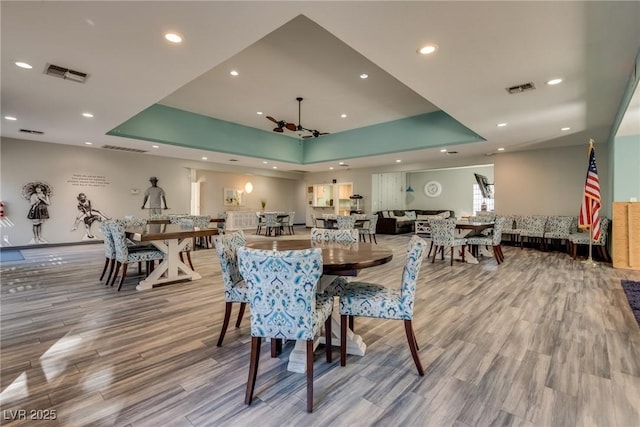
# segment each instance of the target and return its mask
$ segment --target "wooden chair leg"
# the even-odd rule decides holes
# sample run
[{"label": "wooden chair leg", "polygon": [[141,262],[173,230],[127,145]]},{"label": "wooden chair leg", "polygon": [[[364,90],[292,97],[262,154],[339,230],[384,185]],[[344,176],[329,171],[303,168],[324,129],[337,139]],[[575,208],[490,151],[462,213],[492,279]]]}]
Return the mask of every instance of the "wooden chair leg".
[{"label": "wooden chair leg", "polygon": [[110,258],[106,258],[105,256],[105,262],[103,270],[99,280],[102,281],[108,266],[110,262]]},{"label": "wooden chair leg", "polygon": [[494,257],[496,260],[499,265],[501,263],[499,253],[498,246],[493,246],[493,251]]},{"label": "wooden chair leg", "polygon": [[347,331],[347,327],[348,315],[341,315],[341,321],[340,323],[341,327],[341,331],[340,354],[340,362],[341,366],[346,366],[346,345]]},{"label": "wooden chair leg", "polygon": [[376,236],[377,235],[373,234],[374,243],[377,244]]},{"label": "wooden chair leg", "polygon": [[124,263],[120,282],[119,283],[117,290],[119,292],[125,279],[128,267],[128,263]]},{"label": "wooden chair leg", "polygon": [[282,339],[275,338],[271,338],[271,357],[274,358],[278,356],[278,355],[282,353]]},{"label": "wooden chair leg", "polygon": [[331,316],[329,316],[325,322],[325,352],[327,364],[332,362],[332,327]]},{"label": "wooden chair leg", "polygon": [[245,397],[245,404],[249,405],[251,404],[255,387],[256,378],[259,364],[260,349],[261,343],[261,337],[252,337],[251,350],[249,372]]},{"label": "wooden chair leg", "polygon": [[576,260],[577,253],[577,249],[578,245],[576,244],[572,244],[572,253],[571,253],[573,260]]},{"label": "wooden chair leg", "polygon": [[112,276],[113,271],[116,264],[116,262],[115,258],[110,260],[110,265],[109,272],[107,278],[105,282],[105,286],[108,285]]},{"label": "wooden chair leg", "polygon": [[217,344],[217,347],[221,347],[228,325],[231,313],[232,307],[233,302],[226,302],[225,306],[225,310],[222,328]]},{"label": "wooden chair leg", "polygon": [[116,264],[114,273],[110,286],[113,286],[116,280],[120,269],[121,263],[118,261],[116,261]]},{"label": "wooden chair leg", "polygon": [[417,369],[420,376],[424,376],[424,371],[419,358],[415,335],[412,326],[412,320],[404,320],[405,331],[412,356]]},{"label": "wooden chair leg", "polygon": [[245,311],[246,305],[247,303],[242,302],[244,303],[240,303],[240,307],[237,319],[235,326],[237,328],[239,328]]},{"label": "wooden chair leg", "polygon": [[313,411],[313,379],[314,357],[313,346],[314,348],[314,340],[312,339],[306,341],[306,365],[307,387],[307,412],[310,413]]},{"label": "wooden chair leg", "polygon": [[189,266],[190,264],[191,269],[195,271],[195,269],[192,263],[191,257],[190,255],[190,251],[187,251],[186,254],[188,260]]},{"label": "wooden chair leg", "polygon": [[451,257],[450,266],[453,266],[454,252],[454,246],[451,246]]},{"label": "wooden chair leg", "polygon": [[354,329],[355,316],[350,316],[348,317],[349,321],[348,326],[351,331],[354,332],[355,328]]}]

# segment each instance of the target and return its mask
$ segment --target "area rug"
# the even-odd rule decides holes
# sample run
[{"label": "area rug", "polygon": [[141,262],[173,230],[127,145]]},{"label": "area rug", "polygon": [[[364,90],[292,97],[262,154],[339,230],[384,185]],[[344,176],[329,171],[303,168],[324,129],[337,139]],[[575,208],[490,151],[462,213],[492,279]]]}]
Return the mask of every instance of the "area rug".
[{"label": "area rug", "polygon": [[621,284],[624,290],[631,308],[638,324],[640,324],[640,282],[622,279]]},{"label": "area rug", "polygon": [[20,261],[24,260],[24,258],[19,250],[15,249],[10,249],[12,250],[4,250],[0,251],[0,262]]}]

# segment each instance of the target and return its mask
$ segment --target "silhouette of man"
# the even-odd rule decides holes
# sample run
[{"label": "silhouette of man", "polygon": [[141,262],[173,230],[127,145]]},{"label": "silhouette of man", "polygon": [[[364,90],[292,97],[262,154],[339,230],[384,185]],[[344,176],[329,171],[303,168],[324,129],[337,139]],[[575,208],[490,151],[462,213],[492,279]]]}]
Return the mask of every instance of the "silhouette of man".
[{"label": "silhouette of man", "polygon": [[150,216],[155,215],[160,215],[163,209],[168,209],[165,194],[162,188],[157,186],[158,179],[154,176],[149,179],[151,186],[145,191],[142,209],[145,209],[145,206],[148,200],[149,202],[149,212]]}]

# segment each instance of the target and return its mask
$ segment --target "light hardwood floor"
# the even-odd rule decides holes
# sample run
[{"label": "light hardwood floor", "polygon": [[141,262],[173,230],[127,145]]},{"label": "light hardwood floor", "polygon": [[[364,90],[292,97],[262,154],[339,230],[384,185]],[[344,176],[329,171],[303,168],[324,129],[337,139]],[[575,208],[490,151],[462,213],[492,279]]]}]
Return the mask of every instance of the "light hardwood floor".
[{"label": "light hardwood floor", "polygon": [[[16,410],[56,410],[57,420],[35,425],[86,426],[222,426],[327,426],[474,426],[497,425],[549,426],[640,426],[640,329],[632,315],[620,285],[620,278],[640,280],[640,272],[614,270],[608,265],[589,267],[563,253],[504,247],[505,261],[501,266],[487,257],[478,265],[425,260],[419,277],[414,325],[426,376],[418,377],[406,341],[402,322],[359,318],[355,325],[368,347],[365,357],[349,356],[347,366],[340,368],[338,347],[334,349],[334,363],[326,364],[321,345],[316,353],[314,413],[305,413],[305,376],[285,370],[292,344],[287,344],[282,355],[272,360],[264,343],[253,405],[243,404],[251,344],[248,312],[239,330],[231,323],[222,348],[216,347],[224,310],[222,283],[219,264],[213,250],[197,250],[191,255],[201,280],[136,292],[136,269],[133,265],[121,293],[98,282],[104,259],[102,244],[22,250],[25,260],[1,265],[1,391],[2,424],[34,425],[33,420],[9,420]],[[378,243],[394,249],[392,263],[362,271],[359,279],[398,287],[409,235],[391,236],[378,235]],[[297,238],[309,238],[306,230],[297,227]]]}]

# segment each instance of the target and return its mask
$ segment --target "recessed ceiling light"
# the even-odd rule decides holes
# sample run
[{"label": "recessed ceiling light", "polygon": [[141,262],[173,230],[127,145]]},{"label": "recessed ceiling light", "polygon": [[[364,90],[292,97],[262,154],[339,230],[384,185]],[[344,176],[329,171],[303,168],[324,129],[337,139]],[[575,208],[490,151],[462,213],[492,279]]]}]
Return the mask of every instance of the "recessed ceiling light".
[{"label": "recessed ceiling light", "polygon": [[239,75],[238,71],[234,70],[231,70],[230,73],[230,75],[234,76],[238,76]]},{"label": "recessed ceiling light", "polygon": [[333,167],[329,167],[329,170],[333,170],[334,168]]},{"label": "recessed ceiling light", "polygon": [[86,140],[85,145],[91,145],[94,143],[87,141]]},{"label": "recessed ceiling light", "polygon": [[499,151],[504,151],[505,149],[501,147],[501,148],[496,149]]},{"label": "recessed ceiling light", "polygon": [[30,64],[23,62],[17,61],[19,62],[15,62],[15,65],[21,68],[27,69],[31,69],[33,68]]},{"label": "recessed ceiling light", "polygon": [[339,162],[339,165],[344,165],[344,162],[340,161],[342,162]]},{"label": "recessed ceiling light", "polygon": [[6,120],[15,121],[18,119],[16,117],[10,116],[6,116],[4,117]]},{"label": "recessed ceiling light", "polygon": [[561,131],[567,131],[571,129],[570,127],[565,127],[561,128]]},{"label": "recessed ceiling light", "polygon": [[208,160],[208,158],[203,156],[203,157],[200,158],[203,160]]},{"label": "recessed ceiling light", "polygon": [[368,74],[364,73],[363,72],[360,76],[361,79],[367,79],[369,77]]},{"label": "recessed ceiling light", "polygon": [[179,43],[182,41],[182,37],[180,35],[173,33],[168,33],[164,35],[165,39],[173,43]]},{"label": "recessed ceiling light", "polygon": [[398,159],[394,161],[397,163],[401,163],[403,161],[399,159]]},{"label": "recessed ceiling light", "polygon": [[264,164],[268,164],[268,162],[266,161],[261,162]]},{"label": "recessed ceiling light", "polygon": [[347,116],[347,114],[341,114],[341,118],[346,118]]},{"label": "recessed ceiling light", "polygon": [[548,85],[555,85],[561,83],[563,80],[560,78],[556,78],[548,81],[547,82]]},{"label": "recessed ceiling light", "polygon": [[152,148],[156,149],[160,147],[157,145],[152,145]]},{"label": "recessed ceiling light", "polygon": [[276,166],[271,167],[274,169],[275,169],[279,168]]},{"label": "recessed ceiling light", "polygon": [[264,114],[263,113],[262,111],[259,111],[255,114],[260,115]]},{"label": "recessed ceiling light", "polygon": [[84,112],[83,114],[82,112],[82,116],[86,117],[87,118],[93,118],[94,116],[93,114],[88,112]]},{"label": "recessed ceiling light", "polygon": [[507,126],[507,123],[499,123],[498,122],[497,127],[503,127]]},{"label": "recessed ceiling light", "polygon": [[441,149],[440,152],[442,153],[446,153],[447,151],[447,149]]},{"label": "recessed ceiling light", "polygon": [[422,55],[426,55],[434,53],[438,48],[438,46],[433,44],[429,44],[431,45],[426,45],[417,49],[417,52]]}]

